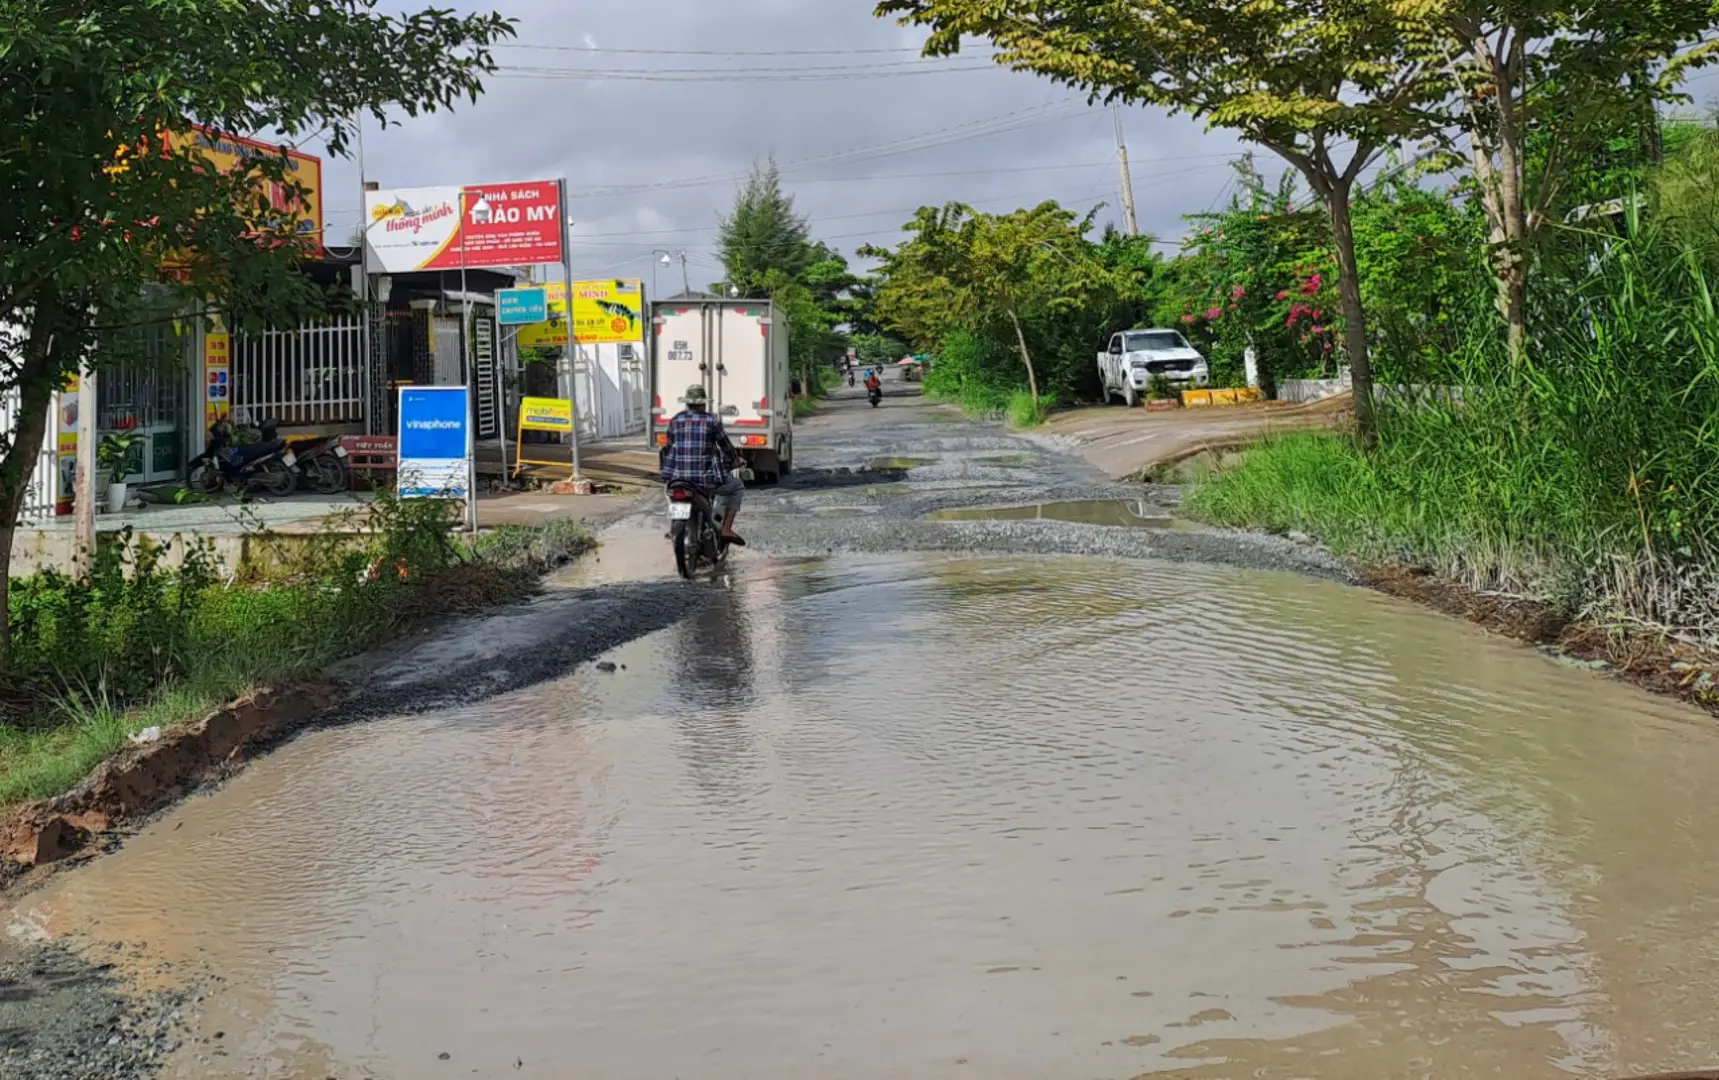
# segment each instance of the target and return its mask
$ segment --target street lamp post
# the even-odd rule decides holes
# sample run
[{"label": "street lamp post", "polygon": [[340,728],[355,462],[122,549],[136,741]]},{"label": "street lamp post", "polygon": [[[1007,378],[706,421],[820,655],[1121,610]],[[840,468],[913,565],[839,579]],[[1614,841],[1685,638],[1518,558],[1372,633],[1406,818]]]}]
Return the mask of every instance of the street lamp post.
[{"label": "street lamp post", "polygon": [[667,266],[672,265],[672,254],[665,250],[658,249],[652,251],[652,282],[651,299],[657,299],[657,288],[658,284],[657,273],[658,266]]}]

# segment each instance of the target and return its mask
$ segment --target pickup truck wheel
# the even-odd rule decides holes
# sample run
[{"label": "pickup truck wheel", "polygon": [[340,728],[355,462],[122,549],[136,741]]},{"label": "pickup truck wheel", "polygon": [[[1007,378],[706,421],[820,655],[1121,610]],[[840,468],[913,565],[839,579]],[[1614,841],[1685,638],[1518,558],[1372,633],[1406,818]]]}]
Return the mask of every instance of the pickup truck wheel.
[{"label": "pickup truck wheel", "polygon": [[1124,388],[1124,397],[1125,405],[1130,409],[1135,407],[1138,403],[1138,399],[1135,390],[1131,384]]}]

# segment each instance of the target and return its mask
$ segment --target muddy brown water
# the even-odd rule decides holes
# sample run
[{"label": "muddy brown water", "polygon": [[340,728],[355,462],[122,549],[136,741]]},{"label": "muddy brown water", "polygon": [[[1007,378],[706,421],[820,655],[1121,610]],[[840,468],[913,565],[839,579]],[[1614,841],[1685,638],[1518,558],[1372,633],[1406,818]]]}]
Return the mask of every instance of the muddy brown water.
[{"label": "muddy brown water", "polygon": [[479,706],[309,735],[18,907],[12,932],[131,944],[225,980],[199,1037],[167,1076],[420,1077],[1508,1077],[1617,1076],[1715,1063],[1719,919],[1719,738],[1707,719],[1380,595],[1287,576],[1109,561],[921,558],[788,565],[751,555],[705,615],[616,651],[614,675],[590,670]]}]

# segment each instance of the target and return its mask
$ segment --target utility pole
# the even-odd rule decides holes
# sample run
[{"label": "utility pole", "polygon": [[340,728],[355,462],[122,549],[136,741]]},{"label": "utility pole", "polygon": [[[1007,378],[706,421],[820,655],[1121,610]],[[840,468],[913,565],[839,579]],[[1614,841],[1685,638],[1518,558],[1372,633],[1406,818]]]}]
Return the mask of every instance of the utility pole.
[{"label": "utility pole", "polygon": [[688,273],[688,257],[687,253],[684,249],[679,252],[679,260],[681,264],[683,275],[683,294],[691,294]]},{"label": "utility pole", "polygon": [[1125,228],[1128,236],[1135,237],[1139,235],[1130,167],[1124,136],[1120,109],[1120,105],[1113,105],[1113,116],[1121,176],[1121,191],[1124,213]]}]

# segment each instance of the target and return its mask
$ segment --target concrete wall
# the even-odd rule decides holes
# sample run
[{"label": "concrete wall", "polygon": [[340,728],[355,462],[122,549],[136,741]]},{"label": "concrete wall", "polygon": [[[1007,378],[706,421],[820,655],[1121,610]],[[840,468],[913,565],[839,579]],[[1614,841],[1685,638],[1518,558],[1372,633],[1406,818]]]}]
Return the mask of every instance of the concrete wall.
[{"label": "concrete wall", "polygon": [[[229,574],[238,575],[288,563],[309,544],[327,545],[332,535],[326,532],[309,533],[233,532],[194,534],[164,533],[131,533],[127,546],[133,553],[140,542],[148,542],[162,549],[162,563],[169,567],[181,565],[192,542],[205,543],[216,566]],[[69,529],[50,530],[21,528],[13,536],[10,576],[21,577],[49,569],[67,573],[76,568],[76,535]],[[101,533],[98,542],[107,546],[118,542],[122,533]]]}]

